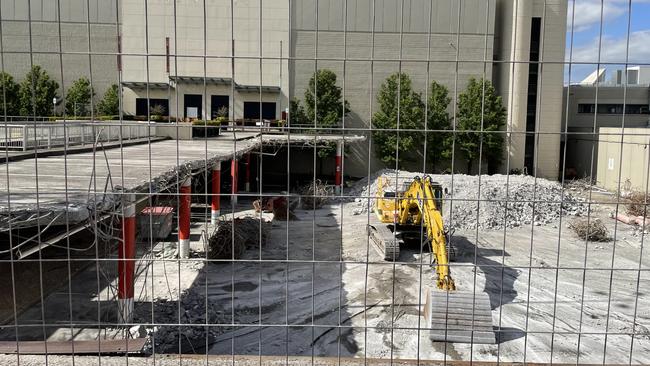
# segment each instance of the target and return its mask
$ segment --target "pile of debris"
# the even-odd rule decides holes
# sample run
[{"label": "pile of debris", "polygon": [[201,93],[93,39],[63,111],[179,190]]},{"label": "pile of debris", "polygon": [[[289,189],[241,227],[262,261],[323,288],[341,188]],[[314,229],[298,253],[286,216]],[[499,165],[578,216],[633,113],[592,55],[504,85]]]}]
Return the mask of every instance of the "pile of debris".
[{"label": "pile of debris", "polygon": [[[139,338],[148,336],[150,339],[144,351],[160,353],[187,353],[204,354],[206,349],[206,342],[208,346],[215,341],[217,337],[229,329],[216,326],[204,327],[199,324],[229,324],[229,317],[227,313],[213,303],[208,304],[206,313],[206,297],[202,294],[186,289],[181,295],[180,300],[156,299],[153,303],[154,324],[188,324],[188,326],[168,326],[160,325],[153,327],[136,326],[131,329],[132,336]],[[152,323],[151,313],[152,308],[150,303],[140,303],[134,310],[134,323]]]},{"label": "pile of debris", "polygon": [[300,190],[302,208],[306,210],[311,210],[321,208],[333,194],[332,188],[328,186],[319,180],[314,181]]},{"label": "pile of debris", "polygon": [[[433,180],[441,184],[447,191],[443,207],[443,214],[446,224],[455,229],[496,229],[511,228],[529,225],[542,225],[554,223],[563,215],[576,216],[586,216],[589,210],[587,201],[562,188],[562,184],[544,179],[521,175],[492,175],[472,176],[461,174],[451,175],[430,175]],[[378,172],[367,179],[359,181],[345,194],[360,197],[355,200],[358,206],[354,214],[360,214],[374,207],[374,199],[377,189],[378,178],[382,176],[387,177],[390,190],[402,190],[404,185],[409,183],[416,177],[422,177],[423,173],[390,170],[386,169]]]},{"label": "pile of debris", "polygon": [[246,249],[258,248],[265,243],[269,232],[269,223],[263,221],[258,218],[248,217],[219,221],[213,233],[208,240],[208,258],[213,259],[241,259]]},{"label": "pile of debris", "polygon": [[593,242],[602,242],[611,241],[612,239],[607,228],[603,222],[600,219],[596,218],[591,220],[587,219],[578,219],[573,221],[568,225],[581,239]]}]

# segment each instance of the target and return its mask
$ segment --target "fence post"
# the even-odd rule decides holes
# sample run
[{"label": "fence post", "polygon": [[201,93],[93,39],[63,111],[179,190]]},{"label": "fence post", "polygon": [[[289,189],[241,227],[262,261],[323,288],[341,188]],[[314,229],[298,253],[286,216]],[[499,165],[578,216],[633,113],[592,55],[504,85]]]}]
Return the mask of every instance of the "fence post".
[{"label": "fence post", "polygon": [[27,125],[23,125],[23,143],[22,141],[23,147],[23,151],[25,151],[27,150],[28,140],[28,127]]},{"label": "fence post", "polygon": [[48,149],[51,149],[51,136],[52,132],[51,130],[51,126],[48,125],[47,128],[47,145]]}]

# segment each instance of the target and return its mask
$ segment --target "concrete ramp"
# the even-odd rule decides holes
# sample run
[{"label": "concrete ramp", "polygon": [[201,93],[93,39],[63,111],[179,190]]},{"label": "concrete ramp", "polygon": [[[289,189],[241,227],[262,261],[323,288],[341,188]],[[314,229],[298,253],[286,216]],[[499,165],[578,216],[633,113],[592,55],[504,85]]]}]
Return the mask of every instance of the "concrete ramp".
[{"label": "concrete ramp", "polygon": [[492,344],[496,343],[492,322],[491,306],[488,294],[483,292],[447,292],[435,289],[428,289],[425,298],[423,313],[425,320],[425,327],[429,328],[429,338],[433,341],[446,342]]}]

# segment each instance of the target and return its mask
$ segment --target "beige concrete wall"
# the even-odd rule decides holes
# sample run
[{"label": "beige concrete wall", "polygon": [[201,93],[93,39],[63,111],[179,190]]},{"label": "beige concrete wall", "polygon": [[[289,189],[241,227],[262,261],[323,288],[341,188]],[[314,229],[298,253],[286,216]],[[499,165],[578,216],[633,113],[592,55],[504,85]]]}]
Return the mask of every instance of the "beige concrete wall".
[{"label": "beige concrete wall", "polygon": [[626,131],[630,128],[647,127],[650,115],[639,114],[633,115],[578,113],[578,105],[583,103],[590,104],[596,104],[596,95],[599,104],[625,104],[648,104],[649,92],[647,87],[628,87],[625,92],[623,87],[600,86],[586,86],[572,85],[564,88],[563,98],[568,107],[563,113],[562,126],[563,132],[568,122],[568,134],[566,140],[567,148],[566,165],[567,169],[575,169],[579,177],[592,177],[596,178],[598,169],[603,167],[598,162],[599,139],[591,134],[591,130],[607,127],[621,128],[625,125]]},{"label": "beige concrete wall", "polygon": [[549,134],[540,134],[534,150],[537,151],[535,171],[529,173],[555,180],[559,173],[562,109],[563,66],[565,49],[567,0],[497,0],[497,8],[495,38],[495,58],[498,62],[495,66],[494,79],[497,89],[504,97],[508,112],[508,128],[514,132],[508,142],[510,146],[508,154],[511,168],[520,168],[524,166],[525,142],[522,132],[526,132],[526,118],[528,81],[530,44],[531,17],[542,17],[542,38],[540,48],[543,51],[539,59],[545,63],[539,69],[538,101],[536,131]]},{"label": "beige concrete wall", "polygon": [[[262,100],[277,102],[277,118],[287,105],[287,98],[284,93],[288,88],[288,62],[278,59],[289,55],[289,11],[287,1],[264,1],[260,13],[260,2],[256,0],[238,0],[232,10],[230,0],[216,0],[207,2],[197,1],[187,1],[174,3],[164,0],[151,0],[145,10],[144,2],[137,0],[121,0],[122,41],[124,53],[153,55],[148,57],[135,55],[124,57],[123,80],[134,82],[169,82],[169,76],[181,76],[233,78],[231,59],[233,52],[233,30],[235,63],[234,80],[239,85],[259,85],[281,87],[283,93],[270,95],[262,94]],[[178,93],[178,115],[183,116],[183,94],[206,94],[203,99],[204,116],[210,114],[210,95],[231,95],[231,118],[241,118],[242,102],[259,100],[259,94],[234,92],[234,103],[230,86],[208,85],[207,90],[202,84],[196,85],[181,84],[171,91],[170,108],[172,114],[176,114],[176,89]],[[170,40],[170,72],[166,73],[165,40],[168,36]],[[135,113],[135,102],[129,102],[125,113]],[[135,94],[143,98],[147,91],[134,90],[128,95]],[[260,55],[265,59],[260,61]]]},{"label": "beige concrete wall", "polygon": [[636,191],[646,191],[648,187],[649,149],[650,143],[650,130],[646,128],[628,128],[624,129],[604,127],[599,129],[597,182],[598,186],[614,191],[629,189]]},{"label": "beige concrete wall", "polygon": [[[329,69],[337,73],[339,86],[344,88],[345,99],[350,103],[351,113],[345,120],[345,127],[369,130],[371,117],[377,110],[376,94],[386,78],[400,70],[411,77],[414,91],[422,93],[423,99],[432,80],[447,86],[452,100],[449,111],[453,115],[457,95],[463,91],[470,77],[491,79],[494,36],[494,25],[495,1],[471,0],[462,2],[460,8],[457,0],[429,1],[405,1],[403,23],[400,24],[400,1],[388,0],[375,2],[375,25],[372,24],[372,4],[367,0],[348,0],[348,14],[345,34],[342,14],[337,13],[341,0],[319,0],[318,34],[316,34],[315,0],[294,1],[293,39],[296,60],[293,64],[291,95],[302,99],[310,78],[316,69]],[[371,134],[367,133],[367,141],[349,146],[344,173],[354,176],[363,176],[367,174],[369,161],[372,171],[386,166],[375,155]],[[432,169],[430,164],[426,169],[421,162],[401,168],[415,170]],[[467,166],[459,155],[454,168],[461,171]],[[320,58],[353,59],[354,61],[313,60],[316,56]],[[431,34],[429,34],[429,19],[431,15]],[[457,29],[460,14],[460,35]],[[400,38],[400,27],[403,25],[403,31]]]}]

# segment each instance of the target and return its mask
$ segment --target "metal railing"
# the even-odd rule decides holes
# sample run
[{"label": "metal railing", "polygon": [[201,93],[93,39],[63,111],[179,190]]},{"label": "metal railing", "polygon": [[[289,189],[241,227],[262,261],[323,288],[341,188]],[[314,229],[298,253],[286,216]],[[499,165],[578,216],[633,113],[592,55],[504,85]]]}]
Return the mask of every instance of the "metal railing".
[{"label": "metal railing", "polygon": [[0,148],[25,151],[37,148],[54,148],[59,147],[91,144],[95,142],[109,142],[139,139],[156,136],[156,126],[147,122],[130,122],[126,123],[116,121],[112,122],[64,121],[54,122],[28,122],[7,124],[0,128]]}]

